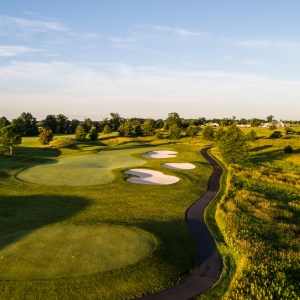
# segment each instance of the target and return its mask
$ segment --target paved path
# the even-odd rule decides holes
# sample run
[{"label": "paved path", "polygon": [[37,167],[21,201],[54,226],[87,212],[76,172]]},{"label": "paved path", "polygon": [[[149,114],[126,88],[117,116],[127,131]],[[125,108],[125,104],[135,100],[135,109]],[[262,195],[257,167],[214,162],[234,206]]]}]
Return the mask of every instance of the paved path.
[{"label": "paved path", "polygon": [[209,180],[207,191],[193,204],[189,208],[186,213],[186,221],[193,237],[198,250],[199,258],[199,265],[191,275],[184,281],[175,286],[154,294],[140,298],[144,300],[185,300],[192,299],[212,287],[218,280],[222,271],[222,260],[215,243],[209,231],[204,222],[204,211],[209,202],[216,196],[219,190],[220,186],[219,182],[223,171],[220,165],[212,158],[207,154],[209,147],[201,149],[201,153],[204,157],[213,167],[213,172]]}]

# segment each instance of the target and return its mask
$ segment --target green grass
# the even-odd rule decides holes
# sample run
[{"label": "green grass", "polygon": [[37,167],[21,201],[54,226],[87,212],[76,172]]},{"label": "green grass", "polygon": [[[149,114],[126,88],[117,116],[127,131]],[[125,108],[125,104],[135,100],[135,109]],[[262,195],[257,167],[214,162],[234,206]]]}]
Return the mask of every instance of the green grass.
[{"label": "green grass", "polygon": [[[300,265],[300,244],[299,239],[300,209],[300,155],[300,140],[299,131],[287,138],[269,139],[270,129],[255,128],[260,139],[251,143],[250,159],[248,164],[244,166],[232,165],[228,170],[228,175],[223,197],[217,202],[213,202],[206,212],[206,219],[210,222],[209,227],[217,241],[218,246],[224,260],[225,267],[220,281],[210,290],[198,298],[201,299],[299,299]],[[294,149],[294,154],[286,154],[282,151],[286,145],[291,145]],[[218,151],[213,152],[221,160]]]},{"label": "green grass", "polygon": [[72,277],[102,272],[123,267],[137,262],[152,253],[155,248],[155,241],[148,235],[139,230],[117,226],[75,225],[59,225],[55,226],[46,226],[36,229],[29,229],[16,231],[0,236],[0,255],[1,271],[0,278],[7,280],[18,280]]},{"label": "green grass", "polygon": [[[0,299],[127,299],[134,298],[157,291],[172,285],[189,274],[197,262],[197,252],[184,219],[186,210],[206,189],[208,179],[211,173],[211,167],[198,152],[205,144],[199,139],[183,139],[179,144],[145,138],[131,140],[127,138],[112,137],[95,143],[89,142],[75,144],[65,148],[53,149],[40,146],[36,138],[24,138],[23,144],[18,148],[13,156],[0,156],[0,228],[1,236],[11,237],[11,233],[18,238],[7,239],[0,251],[7,251],[15,245],[27,245],[28,241],[41,239],[35,233],[51,232],[50,228],[125,228],[148,234],[156,240],[156,247],[153,253],[147,252],[146,257],[141,250],[140,260],[123,267],[79,276],[65,276],[58,278],[22,279],[21,272],[18,280],[0,280]],[[13,175],[34,165],[41,165],[56,160],[94,155],[99,157],[119,153],[125,153],[127,158],[131,152],[133,158],[145,162],[144,167],[162,171],[161,162],[189,162],[195,164],[196,168],[192,170],[178,170],[162,169],[165,174],[179,176],[180,182],[169,186],[160,186],[138,185],[126,182],[127,175],[123,173],[124,167],[113,170],[114,180],[106,184],[89,186],[51,186],[25,182],[15,179]],[[143,159],[139,154],[149,151],[149,147],[152,150],[161,149],[178,151],[178,157],[161,160]],[[18,266],[9,265],[14,278],[18,277]],[[57,235],[56,251],[61,252],[60,242],[62,242]],[[68,252],[60,256],[57,260],[66,261]],[[0,263],[0,273],[3,274],[4,265]],[[78,248],[70,244],[69,249],[76,250]],[[32,243],[32,249],[37,246]]]}]

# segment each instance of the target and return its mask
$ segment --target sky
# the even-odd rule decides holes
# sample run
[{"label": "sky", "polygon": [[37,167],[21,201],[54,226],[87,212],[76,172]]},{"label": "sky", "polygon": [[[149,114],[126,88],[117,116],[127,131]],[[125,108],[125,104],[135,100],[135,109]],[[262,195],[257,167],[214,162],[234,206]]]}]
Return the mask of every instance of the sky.
[{"label": "sky", "polygon": [[33,0],[10,0],[0,2],[0,114],[10,119],[15,118],[23,112],[30,112],[39,120],[50,114],[64,114],[70,118],[101,120],[112,112],[119,113],[122,117],[166,118],[168,113],[177,112],[182,118],[230,118],[234,115],[238,118],[265,118],[271,114],[277,119],[300,120],[300,1],[262,0],[241,1],[237,0],[127,0],[53,0],[49,1]]}]

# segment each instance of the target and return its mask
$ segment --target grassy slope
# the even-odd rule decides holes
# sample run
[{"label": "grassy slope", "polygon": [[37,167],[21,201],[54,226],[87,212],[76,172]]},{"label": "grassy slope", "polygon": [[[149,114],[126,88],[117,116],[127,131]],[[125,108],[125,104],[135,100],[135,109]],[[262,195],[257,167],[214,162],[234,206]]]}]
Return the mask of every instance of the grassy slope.
[{"label": "grassy slope", "polygon": [[[199,149],[204,144],[195,140],[184,139],[182,144],[167,144],[159,146],[165,141],[149,141],[142,139],[131,143],[128,139],[116,139],[108,137],[97,143],[85,143],[73,145],[67,148],[55,149],[40,148],[36,139],[24,139],[23,145],[18,149],[14,157],[4,156],[0,157],[1,172],[0,199],[0,232],[5,233],[25,229],[42,228],[49,225],[118,225],[139,228],[149,232],[156,237],[158,244],[156,251],[151,256],[132,265],[116,270],[78,277],[44,280],[0,281],[0,299],[98,299],[109,299],[132,298],[164,288],[173,284],[182,277],[195,265],[196,251],[184,220],[185,209],[204,192],[211,169],[207,162],[200,156]],[[90,154],[99,150],[131,150],[138,156],[137,151],[141,153],[148,146],[179,151],[178,158],[163,161],[193,162],[197,165],[196,169],[188,171],[172,170],[164,169],[164,173],[179,176],[181,180],[178,184],[167,186],[153,186],[129,184],[124,180],[126,176],[120,169],[113,171],[117,179],[109,184],[87,187],[52,187],[35,184],[29,184],[15,180],[10,174],[34,164],[41,164],[55,158],[60,158],[65,156]],[[160,164],[162,160],[146,160],[145,167],[161,170]],[[104,143],[110,144],[108,148]]]},{"label": "grassy slope", "polygon": [[[215,202],[208,208],[206,215],[207,220],[210,220],[210,228],[217,240],[219,248],[225,260],[225,268],[222,275],[222,279],[211,290],[199,297],[199,299],[299,299],[300,265],[300,244],[299,240],[300,206],[300,155],[300,138],[299,133],[287,138],[273,140],[268,138],[271,130],[256,128],[259,139],[251,144],[251,151],[250,164],[246,167],[234,166],[230,168],[225,195],[219,203]],[[282,149],[289,144],[295,149],[294,154],[285,154]],[[215,155],[220,158],[217,151],[213,151]],[[232,273],[236,268],[236,274]],[[212,220],[215,215],[216,221]]]}]

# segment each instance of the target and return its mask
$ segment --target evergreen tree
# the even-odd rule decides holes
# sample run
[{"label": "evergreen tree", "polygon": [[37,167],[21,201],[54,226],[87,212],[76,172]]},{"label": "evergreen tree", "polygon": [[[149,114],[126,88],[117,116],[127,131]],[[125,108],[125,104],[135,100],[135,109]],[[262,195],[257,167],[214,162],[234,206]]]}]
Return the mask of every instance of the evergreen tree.
[{"label": "evergreen tree", "polygon": [[257,135],[255,131],[253,130],[251,130],[247,135],[247,139],[250,141],[255,141],[257,139]]},{"label": "evergreen tree", "polygon": [[89,136],[88,134],[90,140],[92,141],[96,141],[98,138],[98,133],[99,135],[98,129],[94,126],[90,129],[89,134]]},{"label": "evergreen tree", "polygon": [[82,125],[78,125],[75,131],[75,137],[76,139],[81,141],[85,140],[86,136],[86,133],[84,127]]}]

